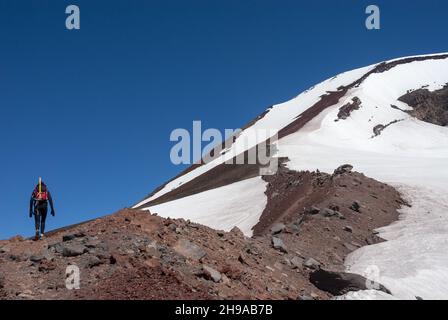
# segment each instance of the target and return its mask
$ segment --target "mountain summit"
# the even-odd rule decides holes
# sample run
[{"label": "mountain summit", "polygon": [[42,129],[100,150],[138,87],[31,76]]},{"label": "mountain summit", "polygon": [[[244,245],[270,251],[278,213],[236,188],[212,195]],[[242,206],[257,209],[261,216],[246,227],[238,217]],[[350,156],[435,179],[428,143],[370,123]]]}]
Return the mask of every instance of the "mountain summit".
[{"label": "mountain summit", "polygon": [[[183,218],[215,228],[228,231],[237,226],[248,236],[261,234],[288,211],[294,203],[273,206],[269,193],[271,184],[270,178],[260,175],[256,165],[237,165],[224,163],[228,158],[247,152],[256,146],[247,143],[246,134],[251,129],[274,129],[278,131],[276,156],[283,167],[295,172],[315,171],[331,173],[342,164],[351,164],[356,170],[379,181],[394,185],[413,206],[399,211],[407,218],[388,228],[382,229],[382,237],[390,241],[374,248],[358,250],[347,267],[360,273],[373,264],[385,279],[405,278],[401,284],[385,280],[392,287],[396,286],[397,297],[412,298],[416,295],[435,298],[448,296],[447,289],[432,290],[426,281],[425,271],[441,281],[448,271],[440,273],[436,270],[448,270],[448,256],[443,254],[443,235],[448,234],[448,218],[445,213],[448,205],[448,171],[446,167],[448,160],[448,53],[400,58],[383,62],[340,74],[313,87],[289,101],[273,106],[247,125],[242,132],[233,138],[233,144],[219,157],[208,163],[195,164],[136,204],[134,208],[153,211],[164,217]],[[410,286],[415,292],[411,293],[402,286]],[[310,196],[297,192],[297,198]],[[429,245],[424,251],[421,242]],[[390,262],[390,255],[397,258]],[[417,253],[422,258],[414,259]]]}]

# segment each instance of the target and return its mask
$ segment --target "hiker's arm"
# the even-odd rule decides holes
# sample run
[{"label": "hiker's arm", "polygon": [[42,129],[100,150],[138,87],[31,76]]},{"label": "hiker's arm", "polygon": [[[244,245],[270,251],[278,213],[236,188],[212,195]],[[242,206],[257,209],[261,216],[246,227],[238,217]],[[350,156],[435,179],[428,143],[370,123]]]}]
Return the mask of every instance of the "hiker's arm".
[{"label": "hiker's arm", "polygon": [[30,201],[29,213],[30,217],[32,216],[34,203],[34,191],[31,196]]},{"label": "hiker's arm", "polygon": [[48,199],[50,204],[51,209],[51,213],[54,217],[55,213],[54,207],[53,203],[53,200],[50,192],[48,191],[47,190],[48,195]]}]

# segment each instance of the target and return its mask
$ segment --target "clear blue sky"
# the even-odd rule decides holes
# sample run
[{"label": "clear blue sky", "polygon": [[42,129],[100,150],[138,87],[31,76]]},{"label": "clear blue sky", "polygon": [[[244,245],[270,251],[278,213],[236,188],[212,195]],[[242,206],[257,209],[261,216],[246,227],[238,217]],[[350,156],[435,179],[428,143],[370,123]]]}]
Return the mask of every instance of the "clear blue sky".
[{"label": "clear blue sky", "polygon": [[[221,129],[240,127],[271,105],[288,100],[310,86],[343,71],[399,56],[447,51],[448,5],[447,0],[405,1],[364,1],[232,0],[88,1],[82,0],[60,1],[0,0],[0,132],[2,180],[0,188],[0,239],[18,234],[29,235],[33,232],[33,222],[28,217],[28,203],[31,192],[40,175],[44,178],[53,194],[57,212],[56,218],[48,217],[48,229],[54,228],[111,213],[138,201],[153,189],[183,169],[170,163],[169,152],[173,144],[169,140],[170,132],[176,128],[191,128],[193,120],[202,120],[203,126]],[[381,7],[382,30],[369,32],[364,25],[367,4],[377,4]],[[75,3],[81,8],[81,31],[65,30],[65,7]]]}]

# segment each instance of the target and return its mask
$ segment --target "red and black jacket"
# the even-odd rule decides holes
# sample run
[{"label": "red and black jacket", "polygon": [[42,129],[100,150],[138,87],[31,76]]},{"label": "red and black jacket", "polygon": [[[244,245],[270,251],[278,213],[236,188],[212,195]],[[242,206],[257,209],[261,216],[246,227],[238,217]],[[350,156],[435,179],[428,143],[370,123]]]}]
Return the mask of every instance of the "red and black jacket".
[{"label": "red and black jacket", "polygon": [[50,204],[52,214],[53,212],[54,214],[54,209],[52,197],[50,191],[49,191],[44,183],[42,183],[41,186],[41,192],[46,194],[43,197],[39,195],[39,188],[38,184],[34,190],[33,190],[30,201],[30,215],[34,212],[36,207],[39,206],[47,206],[48,201]]}]

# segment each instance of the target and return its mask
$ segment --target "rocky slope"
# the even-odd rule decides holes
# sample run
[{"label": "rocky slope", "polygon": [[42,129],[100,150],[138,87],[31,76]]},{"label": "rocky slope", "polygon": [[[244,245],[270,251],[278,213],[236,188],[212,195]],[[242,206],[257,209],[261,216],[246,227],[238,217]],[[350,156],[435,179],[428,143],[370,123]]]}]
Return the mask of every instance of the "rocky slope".
[{"label": "rocky slope", "polygon": [[[375,233],[375,229],[398,219],[397,209],[405,203],[393,188],[355,172],[348,165],[338,168],[333,175],[316,172],[293,172],[283,167],[273,176],[266,178],[269,186],[266,192],[269,202],[252,238],[245,237],[237,227],[228,232],[215,230],[183,219],[165,219],[146,211],[126,209],[105,217],[49,233],[43,240],[35,241],[18,237],[0,242],[0,298],[5,299],[328,299],[351,290],[365,289],[366,282],[362,277],[341,273],[345,257],[359,247],[382,241]],[[80,268],[80,290],[68,290],[65,285],[66,267],[74,264]]]}]

